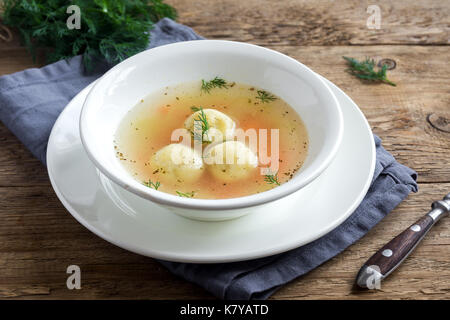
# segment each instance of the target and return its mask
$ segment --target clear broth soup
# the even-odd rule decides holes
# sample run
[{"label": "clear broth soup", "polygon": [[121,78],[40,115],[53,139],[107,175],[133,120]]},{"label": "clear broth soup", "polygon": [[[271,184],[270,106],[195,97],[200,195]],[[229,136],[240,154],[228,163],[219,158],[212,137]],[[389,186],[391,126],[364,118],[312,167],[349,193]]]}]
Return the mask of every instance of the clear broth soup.
[{"label": "clear broth soup", "polygon": [[[222,86],[207,88],[208,82],[196,81],[189,83],[184,83],[171,87],[166,87],[150,94],[129,111],[119,125],[114,138],[114,145],[116,156],[129,173],[138,181],[159,191],[181,196],[205,199],[220,199],[246,196],[270,190],[290,180],[296,171],[300,169],[307,155],[308,149],[308,136],[304,123],[296,112],[282,99],[264,90],[245,84],[229,82]],[[260,162],[259,154],[263,150],[257,150],[258,162],[257,167],[246,176],[235,181],[224,181],[213,175],[206,164],[199,178],[194,181],[185,181],[181,179],[168,179],[162,171],[150,161],[161,148],[179,141],[171,141],[172,131],[182,128],[186,119],[193,114],[193,107],[221,111],[235,122],[235,127],[243,129],[266,129],[270,133],[271,129],[279,129],[279,149],[278,172],[268,175],[261,174],[261,168],[269,166]],[[270,136],[266,152],[270,155]],[[203,149],[210,145],[204,142]]]}]

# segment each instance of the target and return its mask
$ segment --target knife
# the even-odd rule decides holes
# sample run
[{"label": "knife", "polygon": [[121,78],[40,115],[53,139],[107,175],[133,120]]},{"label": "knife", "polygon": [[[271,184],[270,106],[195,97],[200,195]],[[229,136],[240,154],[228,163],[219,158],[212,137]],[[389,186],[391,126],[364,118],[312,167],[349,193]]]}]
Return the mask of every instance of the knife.
[{"label": "knife", "polygon": [[401,264],[406,257],[411,253],[437,221],[450,214],[450,192],[441,200],[433,202],[431,211],[421,218],[408,228],[394,238],[379,250],[370,258],[366,262],[359,271],[356,279],[356,283],[359,287],[372,289],[379,288],[379,283],[384,279]]}]

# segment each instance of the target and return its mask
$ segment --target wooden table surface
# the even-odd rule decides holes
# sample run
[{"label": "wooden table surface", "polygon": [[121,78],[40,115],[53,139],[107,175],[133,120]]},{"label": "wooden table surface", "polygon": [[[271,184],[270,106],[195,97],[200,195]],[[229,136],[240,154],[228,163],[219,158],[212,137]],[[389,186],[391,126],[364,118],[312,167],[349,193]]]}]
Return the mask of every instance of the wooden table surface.
[{"label": "wooden table surface", "polygon": [[[385,147],[402,163],[419,172],[419,192],[410,196],[361,240],[333,259],[306,275],[288,284],[271,297],[275,299],[450,299],[450,218],[440,221],[417,249],[389,279],[382,283],[381,290],[361,292],[351,289],[354,278],[362,263],[381,246],[412,223],[429,209],[430,204],[450,191],[450,135],[448,131],[450,118],[450,54],[449,50],[450,2],[439,0],[372,1],[297,1],[225,0],[221,1],[199,0],[169,0],[179,11],[179,22],[186,24],[207,38],[243,41],[272,48],[297,59],[335,83],[354,99],[367,117],[374,132],[382,138]],[[1,123],[0,125],[0,297],[18,299],[73,298],[77,299],[110,298],[180,299],[212,298],[208,292],[171,274],[154,260],[125,251],[99,238],[78,223],[60,203],[50,185],[46,170]],[[391,58],[398,66],[388,74],[398,87],[381,84],[365,84],[346,73],[342,55],[357,57]],[[0,41],[0,76],[37,66],[16,40],[6,43]],[[72,264],[80,265],[82,272],[82,290],[66,289],[66,267]],[[375,30],[366,28],[367,8],[373,2],[381,8],[381,29]]]}]

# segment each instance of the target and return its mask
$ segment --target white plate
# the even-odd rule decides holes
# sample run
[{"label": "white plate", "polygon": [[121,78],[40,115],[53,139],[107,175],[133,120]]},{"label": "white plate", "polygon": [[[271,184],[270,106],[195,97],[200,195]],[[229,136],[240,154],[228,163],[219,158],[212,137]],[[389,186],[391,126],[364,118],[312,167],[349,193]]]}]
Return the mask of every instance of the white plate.
[{"label": "white plate", "polygon": [[143,255],[171,261],[205,263],[227,262],[245,260],[272,255],[295,248],[310,242],[329,232],[343,222],[361,202],[371,183],[375,165],[375,146],[371,130],[364,116],[355,103],[336,86],[328,82],[341,104],[345,124],[344,137],[336,158],[323,174],[304,189],[264,207],[260,211],[235,220],[219,222],[203,222],[191,220],[178,216],[163,208],[139,197],[119,187],[102,175],[89,160],[80,141],[78,121],[82,104],[92,84],[78,94],[67,106],[56,121],[50,136],[47,152],[47,163],[50,180],[58,197],[71,214],[83,225],[102,238],[120,247]]}]

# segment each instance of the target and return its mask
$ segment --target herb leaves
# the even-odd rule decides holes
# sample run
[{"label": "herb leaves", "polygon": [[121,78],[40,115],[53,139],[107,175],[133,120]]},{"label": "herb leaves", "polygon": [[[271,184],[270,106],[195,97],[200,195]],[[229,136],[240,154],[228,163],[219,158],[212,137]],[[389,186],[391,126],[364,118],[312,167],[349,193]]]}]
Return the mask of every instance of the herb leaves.
[{"label": "herb leaves", "polygon": [[277,174],[274,174],[270,175],[265,175],[264,181],[268,183],[269,184],[276,184],[278,187],[280,184],[279,180],[278,182],[278,178]]},{"label": "herb leaves", "polygon": [[[210,128],[206,115],[202,107],[197,107],[193,106],[192,105],[191,110],[195,112],[200,112],[198,118],[194,119],[194,129],[193,136],[194,140],[197,140],[202,142],[210,142],[207,137],[208,131]],[[204,141],[204,135],[206,135],[206,140]]]},{"label": "herb leaves", "polygon": [[161,184],[158,181],[154,183],[153,183],[150,178],[147,183],[147,181],[144,181],[143,183],[144,185],[150,188],[152,188],[156,190],[158,190],[158,188],[159,188]]},{"label": "herb leaves", "polygon": [[396,84],[388,79],[386,74],[388,66],[384,64],[377,72],[374,68],[375,66],[375,62],[373,59],[367,58],[365,60],[361,61],[356,60],[356,59],[344,56],[343,58],[346,60],[349,66],[347,70],[349,73],[361,79],[370,81],[381,82],[386,83],[392,86],[396,86]]},{"label": "herb leaves", "polygon": [[227,82],[223,79],[216,76],[215,78],[209,81],[202,80],[201,90],[207,93],[210,93],[211,89],[216,88],[223,88],[227,89],[229,87],[228,86]]},{"label": "herb leaves", "polygon": [[[63,0],[3,0],[3,6],[4,12],[2,16],[4,24],[10,26],[18,28],[24,44],[35,57],[37,47],[45,50],[47,62],[53,62],[84,53],[83,61],[86,68],[91,71],[98,58],[104,58],[110,64],[115,64],[145,49],[149,43],[149,31],[154,23],[163,17],[176,18],[176,13],[175,9],[159,0],[137,0],[133,1],[123,0],[75,0],[71,1]],[[66,12],[68,5],[75,5],[80,8],[81,29],[68,29],[66,22],[70,15]]]},{"label": "herb leaves", "polygon": [[194,191],[188,193],[184,193],[179,191],[176,191],[177,195],[181,197],[192,198],[194,197],[195,193]]},{"label": "herb leaves", "polygon": [[274,95],[269,92],[262,90],[258,90],[256,99],[258,99],[262,102],[260,103],[268,103],[277,99],[275,95]]}]

